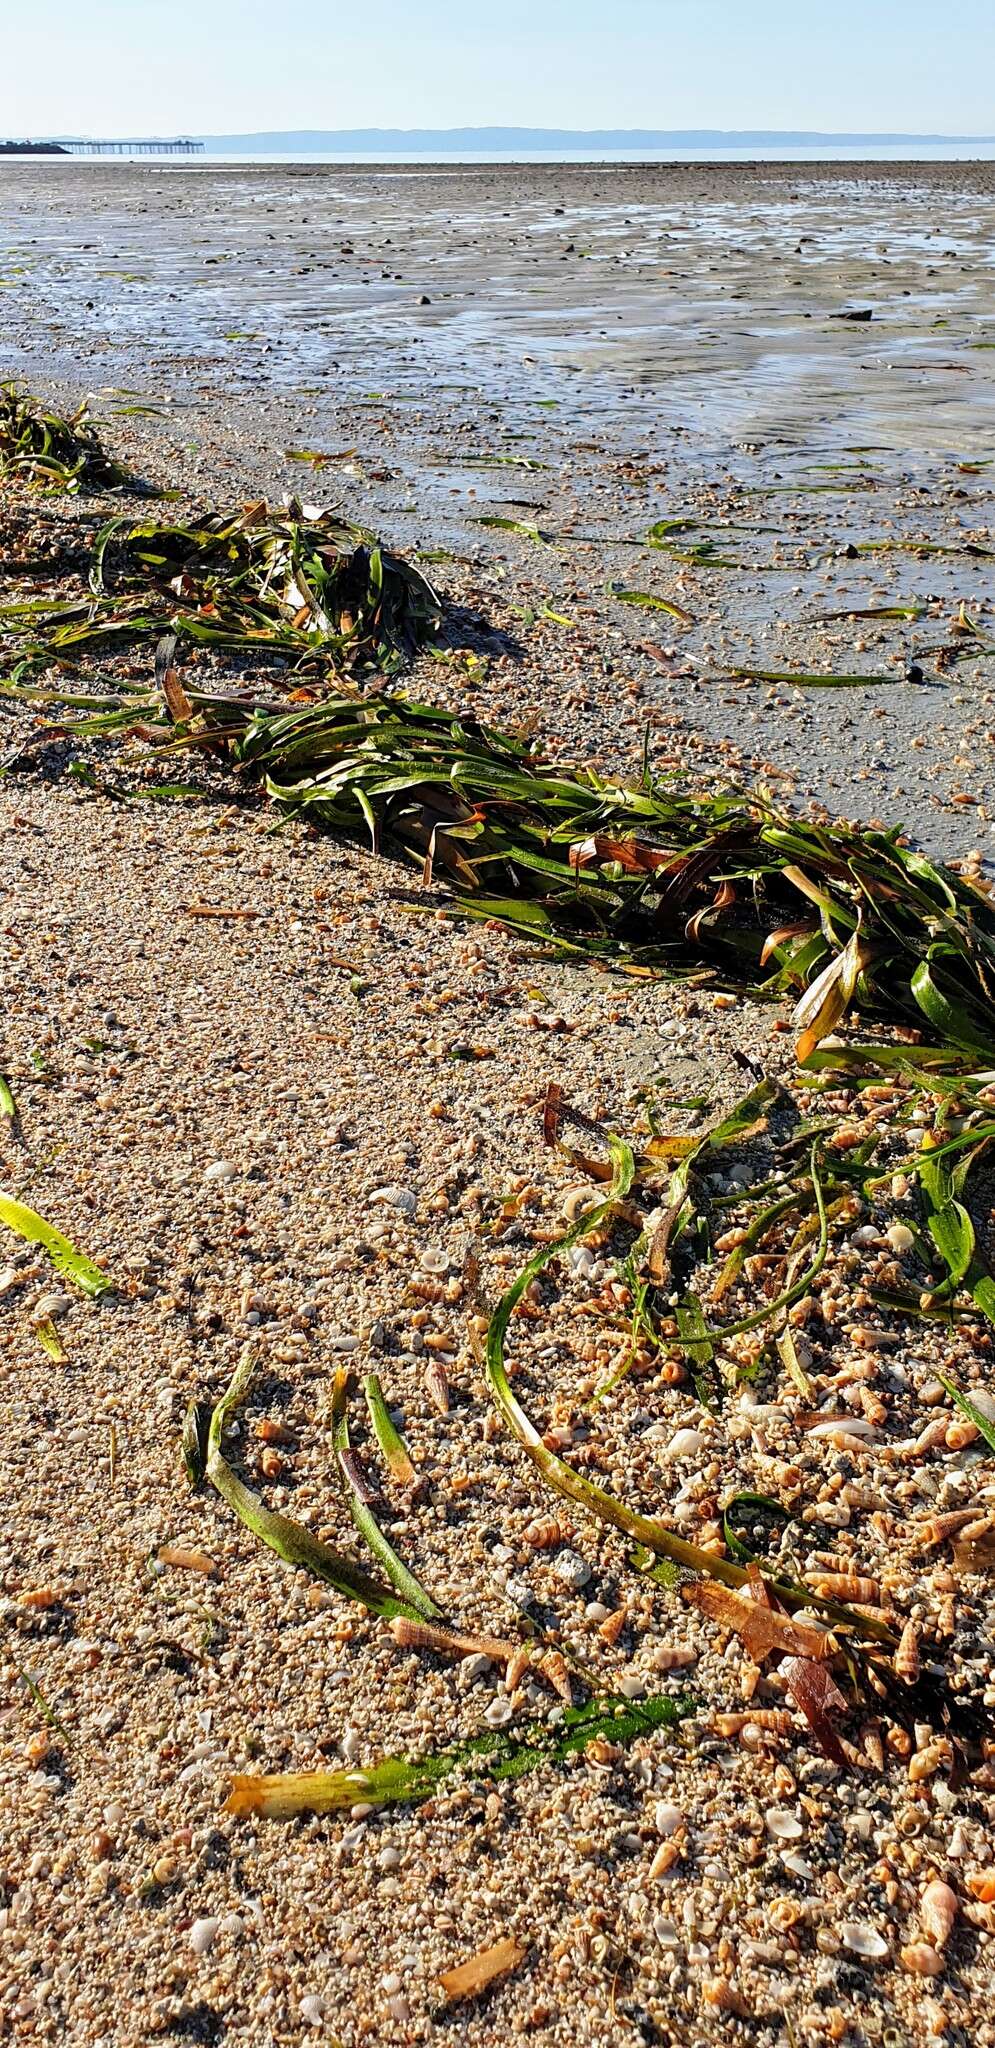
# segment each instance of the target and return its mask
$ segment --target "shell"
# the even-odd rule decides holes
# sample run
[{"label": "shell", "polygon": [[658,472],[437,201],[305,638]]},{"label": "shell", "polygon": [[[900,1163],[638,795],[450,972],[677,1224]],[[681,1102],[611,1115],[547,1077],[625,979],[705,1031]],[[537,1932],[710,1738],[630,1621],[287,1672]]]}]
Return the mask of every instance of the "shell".
[{"label": "shell", "polygon": [[437,1650],[445,1654],[461,1657],[474,1654],[483,1654],[503,1664],[507,1663],[515,1653],[517,1645],[489,1635],[461,1632],[427,1622],[415,1621],[403,1616],[395,1616],[388,1624],[391,1635],[399,1646]]},{"label": "shell", "polygon": [[430,1358],[426,1364],[424,1372],[425,1386],[436,1410],[442,1415],[448,1415],[450,1408],[450,1390],[448,1378],[440,1362],[434,1358]]},{"label": "shell", "polygon": [[876,1606],[880,1599],[879,1582],[871,1578],[841,1573],[810,1573],[805,1575],[805,1583],[811,1586],[822,1597]]},{"label": "shell", "polygon": [[750,1712],[731,1712],[717,1714],[714,1719],[715,1732],[727,1737],[742,1733],[745,1729],[753,1727],[766,1732],[778,1734],[789,1734],[794,1726],[793,1715],[785,1709],[758,1709]]},{"label": "shell", "polygon": [[968,1886],[974,1897],[983,1904],[995,1903],[995,1870],[990,1869],[971,1876],[968,1880]]},{"label": "shell", "polygon": [[505,1675],[505,1683],[509,1692],[515,1691],[531,1662],[531,1652],[528,1646],[523,1645],[516,1649],[508,1660]]},{"label": "shell", "polygon": [[624,1604],[610,1614],[600,1626],[598,1632],[601,1639],[611,1647],[617,1642],[624,1628],[628,1617],[627,1609]]},{"label": "shell", "polygon": [[675,1836],[663,1841],[654,1856],[649,1868],[649,1879],[655,1879],[666,1874],[681,1858],[684,1852],[683,1835]]},{"label": "shell", "polygon": [[949,1741],[942,1739],[928,1744],[911,1757],[908,1769],[909,1780],[914,1783],[922,1782],[933,1775],[942,1765],[950,1760],[951,1752]]},{"label": "shell", "polygon": [[925,1943],[920,1942],[906,1945],[900,1950],[900,1959],[903,1967],[906,1971],[923,1976],[932,1977],[939,1975],[944,1967],[943,1958],[935,1948]]},{"label": "shell", "polygon": [[964,1417],[953,1419],[947,1426],[944,1439],[946,1447],[953,1451],[959,1451],[971,1445],[980,1435],[977,1426]]},{"label": "shell", "polygon": [[914,1684],[920,1672],[919,1637],[915,1623],[910,1620],[904,1626],[895,1656],[894,1667],[897,1676],[908,1684]]},{"label": "shell", "polygon": [[924,1891],[920,1907],[920,1916],[924,1933],[937,1949],[941,1950],[949,1938],[959,1909],[957,1896],[951,1887],[941,1880],[933,1880]]},{"label": "shell", "polygon": [[657,1833],[664,1839],[683,1832],[685,1825],[685,1815],[681,1808],[669,1801],[658,1800],[654,1809],[654,1823]]},{"label": "shell", "polygon": [[560,1652],[554,1650],[548,1652],[538,1660],[538,1668],[552,1688],[567,1705],[572,1705],[572,1691],[570,1677],[564,1658]]},{"label": "shell", "polygon": [[888,1953],[888,1944],[878,1930],[868,1923],[862,1922],[845,1922],[840,1925],[839,1931],[842,1942],[851,1952],[870,1960],[879,1960]]},{"label": "shell", "polygon": [[795,1814],[784,1808],[769,1808],[765,1813],[765,1824],[770,1834],[779,1840],[788,1841],[800,1840],[804,1832],[803,1826]]},{"label": "shell", "polygon": [[569,1525],[561,1523],[554,1518],[536,1520],[529,1525],[524,1532],[524,1540],[534,1548],[541,1549],[556,1548],[559,1544],[571,1541],[573,1532]]},{"label": "shell", "polygon": [[704,1997],[707,2004],[722,2011],[726,2011],[742,2017],[753,2016],[753,2009],[742,1993],[738,1991],[728,1978],[719,1976],[706,1980],[704,1987]]},{"label": "shell", "polygon": [[977,1520],[976,1510],[972,1508],[953,1511],[927,1518],[918,1525],[918,1533],[926,1547],[938,1545],[953,1535],[957,1535]]},{"label": "shell", "polygon": [[659,1673],[684,1668],[696,1662],[698,1653],[692,1646],[661,1644],[654,1649],[650,1661],[654,1670]]}]

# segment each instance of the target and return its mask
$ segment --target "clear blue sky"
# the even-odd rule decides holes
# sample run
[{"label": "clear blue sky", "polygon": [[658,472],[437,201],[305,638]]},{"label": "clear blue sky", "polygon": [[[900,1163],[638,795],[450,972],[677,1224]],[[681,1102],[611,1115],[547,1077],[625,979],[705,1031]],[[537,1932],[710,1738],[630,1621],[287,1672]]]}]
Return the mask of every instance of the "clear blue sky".
[{"label": "clear blue sky", "polygon": [[269,129],[496,124],[574,127],[753,127],[995,133],[995,7],[992,0],[666,0],[365,0],[22,0],[5,10],[0,81],[0,134],[222,132]]}]

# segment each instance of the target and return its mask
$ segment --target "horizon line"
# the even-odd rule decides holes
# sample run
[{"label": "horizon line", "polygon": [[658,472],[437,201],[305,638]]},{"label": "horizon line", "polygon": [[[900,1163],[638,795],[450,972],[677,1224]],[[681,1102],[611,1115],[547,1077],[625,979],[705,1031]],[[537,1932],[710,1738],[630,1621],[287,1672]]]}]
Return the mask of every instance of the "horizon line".
[{"label": "horizon line", "polygon": [[[320,139],[331,143],[361,137],[418,146],[416,137],[434,140],[506,137],[516,143],[547,137],[553,146],[578,143],[624,146],[691,145],[697,143],[763,144],[780,142],[811,145],[995,143],[995,135],[941,133],[920,131],[779,129],[769,128],[573,128],[496,124],[480,124],[445,127],[423,126],[409,128],[361,126],[346,128],[245,129],[209,133],[188,128],[181,131],[185,138],[209,144],[234,141],[271,142],[278,138],[291,144]],[[54,143],[95,139],[77,132],[71,136],[66,133],[24,137],[24,141]],[[113,142],[166,140],[160,130],[158,135],[102,137]]]}]

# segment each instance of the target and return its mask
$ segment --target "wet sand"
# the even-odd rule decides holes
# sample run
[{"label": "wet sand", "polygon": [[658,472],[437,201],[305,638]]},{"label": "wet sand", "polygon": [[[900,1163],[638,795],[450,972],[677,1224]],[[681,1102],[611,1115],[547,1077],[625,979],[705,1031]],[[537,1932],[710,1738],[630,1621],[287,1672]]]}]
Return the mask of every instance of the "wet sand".
[{"label": "wet sand", "polygon": [[[68,394],[89,386],[113,433],[166,474],[211,493],[291,490],[350,509],[402,545],[455,550],[499,623],[503,599],[572,616],[573,630],[537,623],[516,687],[480,685],[483,709],[541,708],[552,727],[572,718],[566,694],[603,669],[634,684],[645,717],[689,723],[691,748],[740,748],[753,768],[848,815],[903,821],[945,854],[991,848],[992,669],[949,630],[962,602],[990,641],[994,582],[991,457],[995,453],[994,168],[983,164],[893,165],[403,167],[4,165],[0,176],[6,249],[0,294],[7,366]],[[728,679],[731,667],[869,674],[894,681],[834,692]],[[714,561],[680,561],[640,544],[657,520],[692,518],[689,544],[711,543]],[[691,625],[612,598],[612,583],[678,602]],[[839,619],[823,625],[822,614],[908,603],[928,607],[919,620]],[[593,688],[600,743],[625,746],[611,689]],[[537,524],[547,545],[477,523],[489,515]],[[337,457],[315,476],[283,452],[301,446]],[[837,317],[870,308],[869,323]]]}]

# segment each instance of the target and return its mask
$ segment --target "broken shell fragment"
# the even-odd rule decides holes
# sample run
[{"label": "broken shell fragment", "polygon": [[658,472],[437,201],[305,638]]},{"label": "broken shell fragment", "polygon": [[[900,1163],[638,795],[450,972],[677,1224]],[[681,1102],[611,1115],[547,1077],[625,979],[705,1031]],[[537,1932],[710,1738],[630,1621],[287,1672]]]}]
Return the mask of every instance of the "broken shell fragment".
[{"label": "broken shell fragment", "polygon": [[888,1954],[888,1944],[878,1930],[868,1923],[862,1922],[843,1922],[839,1929],[840,1938],[847,1949],[867,1960],[879,1960]]},{"label": "broken shell fragment", "polygon": [[900,1958],[903,1968],[911,1973],[929,1977],[937,1976],[942,1972],[944,1965],[942,1956],[935,1948],[926,1943],[919,1942],[906,1945],[900,1950]]}]

